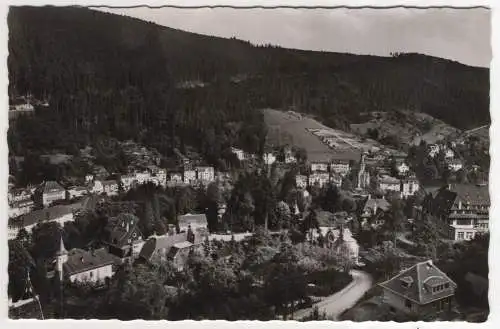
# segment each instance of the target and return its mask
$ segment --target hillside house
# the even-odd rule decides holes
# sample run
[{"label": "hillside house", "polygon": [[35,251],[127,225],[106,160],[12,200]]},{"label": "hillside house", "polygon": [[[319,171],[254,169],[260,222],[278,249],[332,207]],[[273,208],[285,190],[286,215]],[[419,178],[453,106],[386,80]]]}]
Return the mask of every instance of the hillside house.
[{"label": "hillside house", "polygon": [[384,175],[378,178],[378,188],[384,192],[394,191],[395,192],[400,192],[401,186],[400,180],[394,177],[386,175]]},{"label": "hillside house", "polygon": [[169,182],[173,183],[174,184],[178,184],[183,183],[183,177],[182,173],[178,172],[171,172],[169,175]]},{"label": "hillside house", "polygon": [[194,184],[196,180],[196,171],[194,170],[185,170],[183,174],[183,182],[186,184]]},{"label": "hillside house", "polygon": [[124,191],[128,191],[132,188],[133,188],[136,183],[137,183],[136,176],[133,174],[125,174],[127,175],[123,175],[120,177],[120,181],[123,187]]},{"label": "hillside house", "polygon": [[115,180],[107,180],[102,182],[103,191],[106,195],[111,196],[118,195],[119,191],[119,183]]},{"label": "hillside house", "polygon": [[453,172],[456,172],[462,169],[463,168],[463,164],[461,160],[459,159],[454,159],[448,162],[448,169]]},{"label": "hillside house", "polygon": [[25,200],[13,202],[9,205],[9,212],[8,214],[9,218],[13,218],[22,215],[26,214],[32,211],[34,207],[34,202],[30,199],[26,199],[28,200]]},{"label": "hillside house", "polygon": [[430,260],[428,261],[419,263],[400,273],[387,281],[379,284],[383,291],[383,302],[389,305],[393,311],[408,314],[415,314],[428,316],[452,309],[454,302],[454,296],[457,285],[444,273],[439,269]]},{"label": "hillside house", "polygon": [[187,213],[189,214],[182,215],[178,217],[178,221],[179,229],[180,233],[189,231],[190,226],[192,230],[196,232],[200,229],[203,230],[208,230],[208,223],[207,218],[205,214],[191,214]]},{"label": "hillside house", "polygon": [[326,172],[316,172],[309,175],[309,185],[312,186],[318,185],[319,187],[323,187],[329,183],[330,181],[330,174]]},{"label": "hillside house", "polygon": [[384,213],[390,209],[390,205],[388,201],[384,198],[372,198],[370,194],[362,206],[359,215],[361,219],[361,224],[363,228],[372,227],[380,227],[384,222],[383,217]]},{"label": "hillside house", "polygon": [[335,229],[329,228],[325,236],[327,243],[327,247],[331,249],[340,256],[339,259],[344,260],[353,264],[358,264],[359,258],[359,246],[356,240],[352,235],[350,230],[342,225]]},{"label": "hillside house", "polygon": [[329,163],[327,162],[311,162],[310,167],[312,173],[323,172],[328,172],[329,168]]},{"label": "hillside house", "polygon": [[82,186],[70,186],[72,187],[68,187],[66,191],[66,199],[68,200],[72,200],[76,198],[79,198],[88,194],[88,190],[86,187]]},{"label": "hillside house", "polygon": [[209,166],[199,166],[195,168],[196,172],[196,176],[198,180],[205,182],[213,182],[215,179],[215,171],[213,167]]},{"label": "hillside house", "polygon": [[414,195],[420,188],[420,186],[418,180],[414,177],[409,177],[401,180],[401,186],[400,193],[401,191],[401,196],[405,198]]},{"label": "hillside house", "polygon": [[33,195],[32,194],[30,190],[25,188],[13,188],[9,190],[8,195],[8,200],[9,204],[12,204],[18,202],[32,200]]},{"label": "hillside house", "polygon": [[[139,257],[144,260],[152,263],[159,262],[163,262],[167,260],[171,249],[174,245],[188,241],[188,231],[177,234],[167,234],[160,236],[154,236],[149,238],[144,244],[140,252]],[[191,239],[193,244],[199,244],[203,242],[207,235],[200,234],[200,231],[195,230],[190,232],[194,233],[193,234],[195,240]]]},{"label": "hillside house", "polygon": [[172,246],[169,251],[167,258],[169,260],[173,263],[174,268],[179,271],[183,270],[187,262],[190,253],[196,249],[199,245],[194,244],[188,241],[177,243]]},{"label": "hillside house", "polygon": [[308,177],[305,175],[296,175],[295,180],[296,180],[296,184],[297,188],[306,188],[308,183]]},{"label": "hillside house", "polygon": [[107,233],[107,243],[109,247],[109,252],[122,259],[132,257],[137,257],[144,243],[141,232],[138,227],[139,219],[132,214],[126,213],[122,213],[115,218],[110,218],[108,226],[106,229]]},{"label": "hillside house", "polygon": [[350,166],[350,162],[347,160],[342,160],[338,159],[340,160],[333,160],[330,165],[330,169],[332,173],[333,172],[339,174],[343,176],[347,175],[350,171],[351,170]]},{"label": "hillside house", "polygon": [[429,144],[428,147],[428,154],[430,157],[434,157],[438,154],[440,149],[438,144]]},{"label": "hillside house", "polygon": [[271,152],[267,152],[263,154],[263,160],[266,165],[271,165],[277,161],[277,157]]},{"label": "hillside house", "polygon": [[489,212],[490,202],[488,186],[486,185],[460,184],[456,184],[443,187],[437,193],[429,205],[426,205],[428,211],[439,218],[442,225],[442,233],[446,235],[450,239],[457,241],[473,239],[476,234],[485,233],[489,231]]},{"label": "hillside house", "polygon": [[41,184],[35,191],[34,195],[34,199],[35,203],[41,206],[45,207],[49,206],[56,201],[62,200],[66,199],[66,190],[58,183],[54,181],[46,181]]},{"label": "hillside house", "polygon": [[234,153],[239,161],[243,161],[246,160],[246,155],[244,151],[240,149],[233,147],[231,147],[231,152]]},{"label": "hillside house", "polygon": [[408,174],[410,170],[410,167],[403,161],[396,161],[395,165],[395,169],[399,176],[404,176]]}]

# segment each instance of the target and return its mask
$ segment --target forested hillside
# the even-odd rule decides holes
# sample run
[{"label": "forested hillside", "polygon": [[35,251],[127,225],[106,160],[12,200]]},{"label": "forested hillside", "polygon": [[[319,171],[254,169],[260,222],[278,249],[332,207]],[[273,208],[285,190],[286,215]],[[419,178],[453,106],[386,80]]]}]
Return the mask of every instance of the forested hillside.
[{"label": "forested hillside", "polygon": [[[37,120],[20,120],[9,132],[11,152],[22,153],[33,147],[56,147],[60,144],[83,144],[106,133],[119,138],[135,137],[168,153],[172,147],[193,146],[216,158],[231,144],[238,144],[245,149],[258,152],[262,146],[265,130],[259,108],[290,108],[315,115],[326,124],[336,128],[349,129],[349,124],[357,122],[359,112],[373,111],[411,110],[425,112],[458,128],[465,129],[489,123],[489,73],[487,69],[469,67],[455,62],[416,54],[403,54],[391,58],[283,49],[271,46],[257,47],[243,41],[206,36],[180,31],[131,18],[94,11],[85,8],[11,7],[8,18],[9,34],[9,91],[11,95],[31,93],[38,98],[49,100],[50,108],[37,115]],[[43,145],[42,136],[46,139],[48,145]],[[237,125],[245,120],[248,125]]]}]

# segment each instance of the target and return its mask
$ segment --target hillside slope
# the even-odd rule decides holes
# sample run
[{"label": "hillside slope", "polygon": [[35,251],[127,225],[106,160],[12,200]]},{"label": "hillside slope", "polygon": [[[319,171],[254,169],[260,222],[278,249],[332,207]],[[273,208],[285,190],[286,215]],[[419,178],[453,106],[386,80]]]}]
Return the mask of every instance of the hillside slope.
[{"label": "hillside slope", "polygon": [[360,112],[405,110],[427,113],[457,128],[466,129],[489,123],[489,70],[470,67],[451,61],[415,54],[407,54],[393,58],[295,50],[272,47],[256,47],[247,42],[195,34],[164,27],[136,19],[74,7],[11,7],[8,18],[9,34],[9,91],[11,95],[30,92],[38,97],[49,98],[55,124],[76,134],[87,136],[105,132],[116,136],[129,135],[135,136],[144,132],[170,131],[169,140],[181,136],[182,143],[195,143],[210,130],[221,130],[220,122],[241,121],[257,115],[248,112],[257,108],[293,108],[297,111],[312,114],[328,126],[348,130],[350,123],[358,123]]}]

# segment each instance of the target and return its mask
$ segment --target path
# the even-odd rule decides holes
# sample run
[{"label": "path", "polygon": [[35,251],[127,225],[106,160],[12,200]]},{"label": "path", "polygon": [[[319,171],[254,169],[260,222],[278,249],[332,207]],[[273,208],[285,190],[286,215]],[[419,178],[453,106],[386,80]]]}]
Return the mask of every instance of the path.
[{"label": "path", "polygon": [[359,299],[371,288],[373,280],[369,274],[365,272],[357,270],[353,270],[349,273],[353,276],[353,281],[340,291],[328,297],[317,303],[313,304],[311,308],[300,310],[294,313],[294,319],[301,319],[309,315],[313,309],[313,308],[317,306],[320,314],[325,312],[328,317],[333,317],[334,320],[338,320],[338,317],[346,310],[354,306]]}]

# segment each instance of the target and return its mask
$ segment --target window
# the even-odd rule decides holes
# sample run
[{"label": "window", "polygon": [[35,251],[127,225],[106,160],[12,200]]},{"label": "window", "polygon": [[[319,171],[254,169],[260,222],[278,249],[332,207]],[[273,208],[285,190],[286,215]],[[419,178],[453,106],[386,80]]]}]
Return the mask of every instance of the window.
[{"label": "window", "polygon": [[457,240],[463,240],[464,238],[464,232],[458,232],[457,235]]},{"label": "window", "polygon": [[469,240],[473,238],[473,232],[467,232],[466,235],[466,239]]},{"label": "window", "polygon": [[93,278],[93,274],[94,274],[92,270],[89,274],[90,278]]}]

